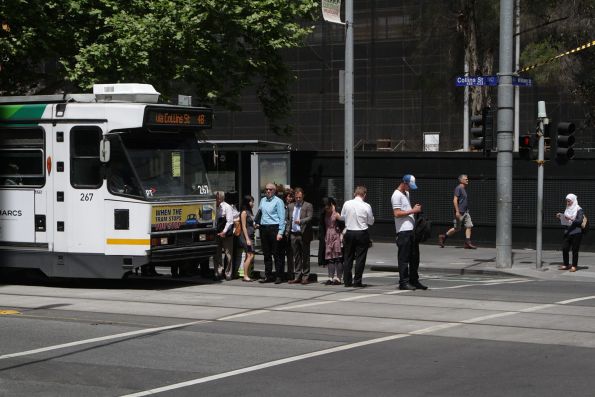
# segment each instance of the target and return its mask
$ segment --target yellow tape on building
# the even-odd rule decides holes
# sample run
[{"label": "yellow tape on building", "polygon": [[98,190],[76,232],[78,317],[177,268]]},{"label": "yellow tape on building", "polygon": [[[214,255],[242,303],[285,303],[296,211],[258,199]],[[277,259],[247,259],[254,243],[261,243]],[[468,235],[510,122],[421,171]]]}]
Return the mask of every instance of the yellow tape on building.
[{"label": "yellow tape on building", "polygon": [[542,62],[522,68],[517,72],[524,72],[546,64],[553,61],[568,55],[587,49],[591,47],[595,47],[595,40],[587,43],[568,51],[564,52]]}]

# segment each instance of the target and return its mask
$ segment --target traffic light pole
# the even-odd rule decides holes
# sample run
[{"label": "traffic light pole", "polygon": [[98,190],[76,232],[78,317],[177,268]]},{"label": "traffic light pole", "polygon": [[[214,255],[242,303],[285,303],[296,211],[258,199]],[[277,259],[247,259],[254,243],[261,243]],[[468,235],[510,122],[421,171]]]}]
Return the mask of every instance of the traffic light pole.
[{"label": "traffic light pole", "polygon": [[539,128],[537,133],[538,141],[538,158],[536,162],[538,166],[538,171],[537,202],[536,236],[536,268],[541,271],[542,265],[542,241],[543,219],[543,201],[544,179],[544,124],[548,123],[544,101],[538,101],[538,108]]},{"label": "traffic light pole", "polygon": [[512,83],[513,35],[513,11],[514,7],[513,0],[500,0],[500,12],[499,79],[498,88],[497,143],[498,153],[497,157],[496,228],[496,267],[501,268],[512,268],[512,197],[513,181],[512,177],[513,161],[514,103],[514,91]]},{"label": "traffic light pole", "polygon": [[345,123],[344,130],[344,191],[344,200],[347,201],[353,198],[354,184],[354,119],[353,72],[353,42],[353,0],[346,0],[345,5],[345,23],[346,33],[345,56],[345,110],[344,119]]}]

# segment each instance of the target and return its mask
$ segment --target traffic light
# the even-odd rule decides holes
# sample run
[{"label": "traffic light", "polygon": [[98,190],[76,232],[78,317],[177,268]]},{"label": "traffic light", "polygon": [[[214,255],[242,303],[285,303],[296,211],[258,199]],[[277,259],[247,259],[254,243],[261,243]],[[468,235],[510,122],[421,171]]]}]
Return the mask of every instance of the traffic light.
[{"label": "traffic light", "polygon": [[519,154],[520,158],[527,160],[534,160],[535,158],[533,147],[534,139],[533,135],[526,134],[519,137]]},{"label": "traffic light", "polygon": [[[471,138],[470,145],[476,150],[481,150],[485,152],[492,149],[488,147],[488,143],[486,139],[487,121],[489,109],[488,107],[482,109],[482,113],[471,116],[471,127],[470,131],[472,139]],[[489,143],[491,144],[491,138]]]},{"label": "traffic light", "polygon": [[556,157],[557,161],[563,163],[574,158],[574,151],[573,146],[575,142],[574,131],[575,133],[575,125],[571,122],[560,122],[557,127],[558,133],[556,141]]}]

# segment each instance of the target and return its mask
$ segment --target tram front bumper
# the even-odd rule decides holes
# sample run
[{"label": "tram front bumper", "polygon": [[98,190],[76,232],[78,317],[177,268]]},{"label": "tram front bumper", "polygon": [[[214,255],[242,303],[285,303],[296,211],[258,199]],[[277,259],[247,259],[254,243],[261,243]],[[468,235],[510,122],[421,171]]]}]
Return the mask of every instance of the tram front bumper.
[{"label": "tram front bumper", "polygon": [[178,262],[206,258],[211,257],[215,255],[217,246],[215,242],[212,244],[207,244],[191,246],[151,249],[149,257],[150,264],[151,263]]}]

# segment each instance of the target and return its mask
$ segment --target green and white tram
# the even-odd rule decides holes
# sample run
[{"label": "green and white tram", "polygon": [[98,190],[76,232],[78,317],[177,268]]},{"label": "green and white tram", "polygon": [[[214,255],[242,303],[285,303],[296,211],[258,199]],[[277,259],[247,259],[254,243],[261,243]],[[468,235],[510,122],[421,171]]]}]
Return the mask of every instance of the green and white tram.
[{"label": "green and white tram", "polygon": [[210,108],[158,104],[159,93],[149,84],[102,84],[94,86],[92,94],[74,94],[14,97],[0,97],[0,267],[34,268],[51,277],[120,278],[144,265],[160,265],[173,266],[206,260],[215,253],[215,204],[199,149],[199,133],[212,126],[213,113]]}]

